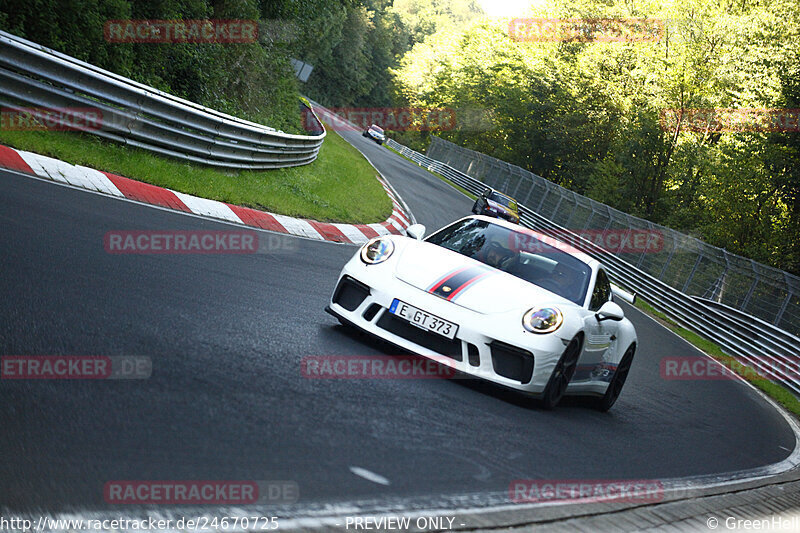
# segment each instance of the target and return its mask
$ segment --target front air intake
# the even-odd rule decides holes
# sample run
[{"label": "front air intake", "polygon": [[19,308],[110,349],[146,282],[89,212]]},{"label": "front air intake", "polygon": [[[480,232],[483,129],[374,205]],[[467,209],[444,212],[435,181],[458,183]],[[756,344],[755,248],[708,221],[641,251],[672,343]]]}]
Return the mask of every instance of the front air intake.
[{"label": "front air intake", "polygon": [[352,311],[356,310],[370,293],[370,288],[364,284],[348,276],[344,276],[339,283],[336,288],[333,295],[332,301],[347,310]]}]

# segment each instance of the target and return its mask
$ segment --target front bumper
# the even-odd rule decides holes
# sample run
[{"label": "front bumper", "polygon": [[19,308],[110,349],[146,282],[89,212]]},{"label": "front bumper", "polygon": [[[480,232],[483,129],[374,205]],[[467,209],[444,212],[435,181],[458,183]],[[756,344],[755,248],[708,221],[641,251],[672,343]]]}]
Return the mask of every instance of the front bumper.
[{"label": "front bumper", "polygon": [[[411,352],[431,358],[460,372],[534,395],[539,395],[544,389],[567,343],[556,334],[544,335],[531,334],[522,328],[521,315],[517,310],[502,313],[482,314],[463,307],[416,288],[394,277],[392,264],[365,265],[354,257],[343,269],[327,310],[348,323]],[[458,330],[453,340],[417,327],[387,311],[395,298],[458,325]]]}]

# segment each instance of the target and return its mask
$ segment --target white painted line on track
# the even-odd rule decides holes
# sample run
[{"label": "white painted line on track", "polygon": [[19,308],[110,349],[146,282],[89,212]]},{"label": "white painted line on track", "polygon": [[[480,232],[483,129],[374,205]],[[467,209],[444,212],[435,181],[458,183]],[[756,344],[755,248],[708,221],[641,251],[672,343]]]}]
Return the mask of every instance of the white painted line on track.
[{"label": "white painted line on track", "polygon": [[379,484],[388,486],[390,484],[389,480],[382,476],[361,467],[351,466],[349,468],[352,473],[369,481]]}]

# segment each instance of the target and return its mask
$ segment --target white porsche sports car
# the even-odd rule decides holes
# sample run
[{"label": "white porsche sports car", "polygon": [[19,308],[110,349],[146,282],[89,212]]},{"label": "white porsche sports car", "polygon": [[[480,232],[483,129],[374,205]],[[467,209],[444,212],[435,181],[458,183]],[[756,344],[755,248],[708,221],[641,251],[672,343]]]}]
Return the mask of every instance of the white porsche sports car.
[{"label": "white porsche sports car", "polygon": [[409,227],[406,236],[383,236],[368,241],[344,267],[326,310],[345,324],[352,325],[407,350],[448,365],[456,370],[538,397],[546,408],[552,408],[566,395],[594,396],[598,409],[607,410],[616,402],[627,377],[637,345],[635,329],[611,295],[633,302],[635,297],[610,283],[602,264],[557,239],[503,220],[478,215],[463,218],[423,239],[425,227],[418,224]]}]

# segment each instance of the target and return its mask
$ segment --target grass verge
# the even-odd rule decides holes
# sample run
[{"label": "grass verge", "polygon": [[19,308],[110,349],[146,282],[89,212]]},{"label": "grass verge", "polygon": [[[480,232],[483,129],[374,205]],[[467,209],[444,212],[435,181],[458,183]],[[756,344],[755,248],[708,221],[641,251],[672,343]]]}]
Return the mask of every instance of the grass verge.
[{"label": "grass verge", "polygon": [[720,362],[723,366],[739,375],[769,396],[797,417],[800,417],[800,400],[788,390],[779,384],[763,376],[756,370],[749,366],[742,363],[732,356],[725,354],[717,344],[697,334],[678,325],[671,319],[637,296],[635,306],[639,309],[651,316],[694,346]]},{"label": "grass verge", "polygon": [[[442,175],[428,169],[424,169],[433,175],[461,192],[473,200],[477,200],[476,196],[460,186],[456,184]],[[384,144],[386,148],[403,158],[415,165],[419,166],[419,165],[401,153],[394,149]]]},{"label": "grass verge", "polygon": [[385,221],[392,213],[392,203],[376,178],[377,172],[359,152],[330,128],[316,161],[300,167],[262,171],[228,171],[160,156],[144,150],[111,143],[92,135],[70,132],[0,130],[0,142],[14,148],[33,152],[175,190],[192,195],[281,214],[324,221],[351,223],[373,223]]}]

